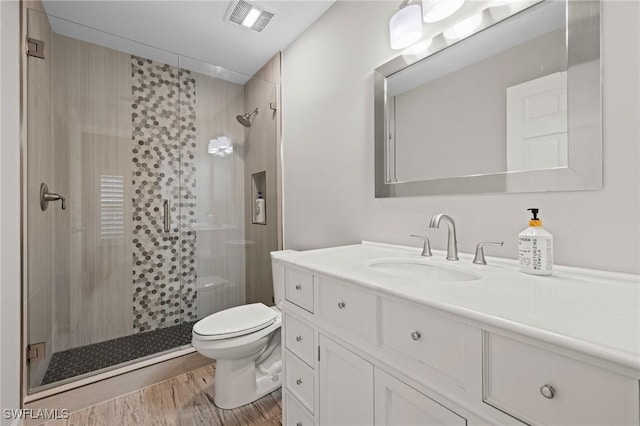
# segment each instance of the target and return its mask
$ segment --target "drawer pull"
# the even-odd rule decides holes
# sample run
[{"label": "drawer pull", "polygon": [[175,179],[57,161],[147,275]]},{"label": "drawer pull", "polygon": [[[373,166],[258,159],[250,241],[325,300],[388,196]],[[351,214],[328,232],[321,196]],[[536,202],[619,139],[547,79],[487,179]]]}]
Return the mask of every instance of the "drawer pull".
[{"label": "drawer pull", "polygon": [[296,426],[303,426],[303,423],[300,421],[299,420],[296,424]]},{"label": "drawer pull", "polygon": [[346,306],[345,302],[342,302],[342,301],[338,303],[338,308],[340,309],[344,309]]},{"label": "drawer pull", "polygon": [[544,384],[540,389],[541,394],[546,398],[549,399],[553,399],[555,395],[555,390],[552,385]]},{"label": "drawer pull", "polygon": [[296,339],[297,342],[301,342],[303,340],[302,336],[297,336]]},{"label": "drawer pull", "polygon": [[299,284],[298,283],[295,287],[296,290],[301,290],[302,288],[303,287]]},{"label": "drawer pull", "polygon": [[421,337],[421,333],[419,331],[415,331],[411,333],[411,339],[414,341],[418,341]]},{"label": "drawer pull", "polygon": [[303,379],[300,378],[296,379],[296,383],[297,385],[301,385],[302,384],[302,380]]}]

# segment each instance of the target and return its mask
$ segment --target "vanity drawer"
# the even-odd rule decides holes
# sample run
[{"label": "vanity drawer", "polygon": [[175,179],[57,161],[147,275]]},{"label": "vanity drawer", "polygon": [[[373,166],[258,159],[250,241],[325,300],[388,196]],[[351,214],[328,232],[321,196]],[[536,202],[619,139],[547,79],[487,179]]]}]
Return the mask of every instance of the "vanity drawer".
[{"label": "vanity drawer", "polygon": [[376,315],[377,297],[369,291],[365,291],[332,279],[318,277],[318,315],[324,320],[333,324],[341,331],[350,332],[368,341],[375,342],[376,332]]},{"label": "vanity drawer", "polygon": [[286,424],[293,426],[314,426],[315,424],[313,417],[308,413],[306,409],[302,407],[296,399],[292,396],[287,393],[286,406]]},{"label": "vanity drawer", "polygon": [[435,370],[457,382],[462,383],[465,369],[466,339],[466,325],[439,314],[426,307],[420,307],[383,298],[381,302],[380,328],[381,346],[385,349],[410,359],[421,365]]},{"label": "vanity drawer", "polygon": [[314,285],[313,274],[303,270],[287,267],[285,273],[285,298],[291,302],[308,311],[313,313],[313,287]]},{"label": "vanity drawer", "polygon": [[489,404],[511,415],[528,423],[540,424],[587,425],[637,425],[639,421],[638,407],[639,395],[639,384],[637,380],[531,345],[495,334],[486,333],[484,353],[484,401]]},{"label": "vanity drawer", "polygon": [[313,367],[314,341],[314,332],[313,328],[291,316],[290,314],[286,314],[284,327],[285,333],[285,344],[287,349],[288,349],[310,366]]},{"label": "vanity drawer", "polygon": [[285,380],[287,389],[298,398],[298,399],[309,411],[314,412],[314,375],[312,370],[294,355],[285,350]]}]

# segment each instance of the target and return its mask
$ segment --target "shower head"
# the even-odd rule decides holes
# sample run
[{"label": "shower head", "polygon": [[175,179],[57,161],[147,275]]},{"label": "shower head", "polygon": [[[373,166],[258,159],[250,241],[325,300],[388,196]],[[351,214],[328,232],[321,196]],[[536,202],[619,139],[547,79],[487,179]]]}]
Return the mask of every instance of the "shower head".
[{"label": "shower head", "polygon": [[251,127],[251,116],[258,113],[258,109],[257,107],[253,110],[243,115],[237,115],[236,117],[239,123],[246,127]]}]

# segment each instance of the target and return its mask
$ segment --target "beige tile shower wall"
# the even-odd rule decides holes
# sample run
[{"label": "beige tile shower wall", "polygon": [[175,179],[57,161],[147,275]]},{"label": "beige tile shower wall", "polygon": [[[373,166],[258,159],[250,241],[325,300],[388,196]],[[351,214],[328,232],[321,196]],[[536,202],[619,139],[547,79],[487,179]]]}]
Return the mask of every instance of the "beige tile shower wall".
[{"label": "beige tile shower wall", "polygon": [[[243,304],[245,299],[245,266],[244,179],[244,129],[234,118],[244,112],[243,86],[194,72],[196,92],[196,130],[195,169],[197,222],[194,226],[197,236],[196,266],[197,270],[197,315],[201,318],[223,309]],[[229,137],[235,149],[232,154],[224,157],[215,156],[208,153],[208,141],[221,136]]]},{"label": "beige tile shower wall", "polygon": [[[527,207],[540,207],[545,226],[554,236],[555,263],[626,272],[640,273],[640,124],[639,37],[640,2],[602,1],[603,119],[603,150],[604,188],[599,191],[586,191],[528,194],[490,194],[374,199],[374,131],[373,70],[400,53],[389,48],[388,22],[399,6],[394,2],[366,1],[338,1],[283,52],[283,109],[286,113],[283,124],[285,247],[293,249],[315,248],[357,243],[363,239],[418,245],[408,234],[428,233],[433,248],[446,248],[446,230],[428,230],[428,220],[434,214],[446,212],[456,220],[459,250],[472,254],[478,241],[505,241],[504,246],[490,253],[507,258],[517,258],[517,234],[527,226]],[[361,19],[366,9],[367,19]]]},{"label": "beige tile shower wall", "polygon": [[[279,220],[280,216],[278,205],[278,140],[280,120],[280,107],[281,57],[278,53],[245,84],[245,109],[249,111],[258,106],[260,112],[255,116],[252,126],[245,130],[245,190],[246,210],[245,214],[247,249],[246,272],[247,276],[246,303],[260,302],[269,305],[273,305],[273,294],[270,252],[279,249]],[[252,190],[251,175],[266,170],[266,190],[265,207],[267,221],[266,225],[252,223],[252,215],[255,201]],[[274,103],[278,106],[276,111],[270,109],[270,103]]]},{"label": "beige tile shower wall", "polygon": [[55,192],[54,169],[52,159],[54,151],[54,142],[52,135],[52,32],[46,15],[36,10],[27,9],[27,35],[45,42],[45,59],[29,57],[27,65],[28,86],[27,91],[27,171],[28,233],[27,240],[28,253],[27,290],[26,299],[28,316],[27,345],[42,342],[46,344],[46,360],[30,364],[29,380],[31,388],[39,385],[48,365],[54,344],[53,337],[53,308],[52,303],[54,275],[54,231],[56,212],[60,207],[59,202],[50,204],[48,209],[43,212],[39,206],[39,189],[42,182],[47,183],[51,191]]},{"label": "beige tile shower wall", "polygon": [[[55,252],[56,273],[54,299],[55,350],[59,351],[123,336],[132,333],[132,327],[131,150],[131,78],[130,55],[55,34],[53,40],[54,122],[54,155],[56,190],[68,196],[67,211],[56,210],[55,236],[57,248]],[[124,187],[123,233],[110,238],[101,233],[101,180],[109,175],[122,179]]]}]

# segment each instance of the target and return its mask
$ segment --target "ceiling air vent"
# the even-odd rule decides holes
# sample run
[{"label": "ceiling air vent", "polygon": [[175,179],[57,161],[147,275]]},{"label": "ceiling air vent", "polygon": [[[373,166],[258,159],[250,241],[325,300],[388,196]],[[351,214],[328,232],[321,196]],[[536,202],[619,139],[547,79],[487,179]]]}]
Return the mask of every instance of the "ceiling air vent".
[{"label": "ceiling air vent", "polygon": [[262,32],[275,15],[273,13],[263,10],[248,2],[243,0],[238,0],[237,2],[233,2],[226,15],[225,20],[245,28],[258,32]]}]

